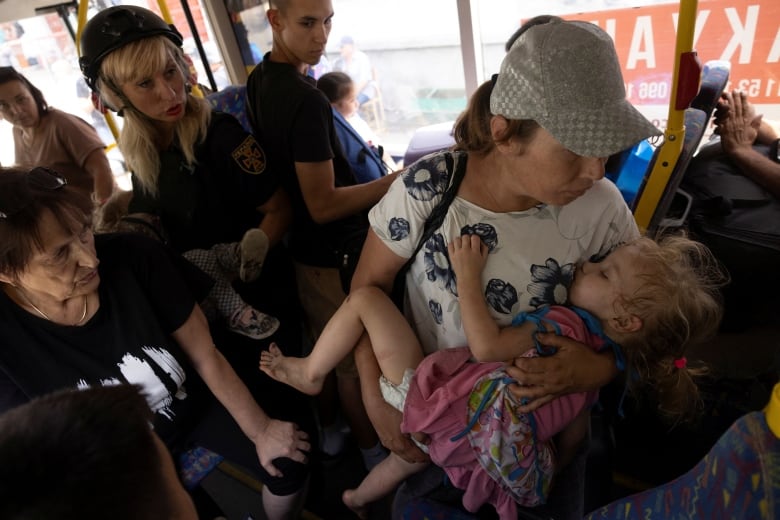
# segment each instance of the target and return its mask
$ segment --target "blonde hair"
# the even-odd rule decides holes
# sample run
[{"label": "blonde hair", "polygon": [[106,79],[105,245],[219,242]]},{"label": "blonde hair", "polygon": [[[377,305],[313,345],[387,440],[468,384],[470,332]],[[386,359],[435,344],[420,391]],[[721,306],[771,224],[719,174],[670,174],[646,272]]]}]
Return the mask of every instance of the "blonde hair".
[{"label": "blonde hair", "polygon": [[[169,59],[173,58],[185,80],[189,74],[181,49],[164,36],[155,36],[132,42],[110,53],[102,62],[97,83],[98,90],[108,105],[123,112],[124,124],[118,143],[129,167],[139,181],[143,190],[153,195],[157,195],[157,182],[160,166],[159,158],[160,150],[154,138],[157,134],[152,120],[134,108],[121,91],[121,85],[149,76],[164,68]],[[177,124],[175,131],[175,141],[190,168],[196,163],[195,146],[205,139],[211,116],[211,108],[206,100],[189,95],[186,100],[185,115]]]},{"label": "blonde hair", "polygon": [[723,312],[722,300],[719,290],[728,280],[728,276],[706,246],[690,239],[683,233],[664,235],[656,241],[643,237],[631,243],[640,248],[642,265],[641,284],[633,294],[623,296],[620,302],[627,311],[643,319],[643,326],[639,334],[630,334],[621,340],[627,364],[637,377],[628,377],[629,389],[641,383],[649,385],[656,392],[661,414],[671,419],[689,419],[700,403],[696,378],[706,373],[706,367],[689,366],[684,353],[693,345],[700,344],[716,334]]}]

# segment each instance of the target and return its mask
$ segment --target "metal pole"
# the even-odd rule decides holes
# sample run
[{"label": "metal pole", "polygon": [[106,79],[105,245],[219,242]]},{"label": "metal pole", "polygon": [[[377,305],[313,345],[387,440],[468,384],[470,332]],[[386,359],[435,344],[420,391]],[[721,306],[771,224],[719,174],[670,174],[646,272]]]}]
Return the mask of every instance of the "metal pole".
[{"label": "metal pole", "polygon": [[185,14],[189,26],[196,46],[205,70],[211,90],[215,92],[218,90],[216,82],[212,72],[210,66],[207,56],[199,35],[190,9],[187,0],[181,0],[181,4]]}]

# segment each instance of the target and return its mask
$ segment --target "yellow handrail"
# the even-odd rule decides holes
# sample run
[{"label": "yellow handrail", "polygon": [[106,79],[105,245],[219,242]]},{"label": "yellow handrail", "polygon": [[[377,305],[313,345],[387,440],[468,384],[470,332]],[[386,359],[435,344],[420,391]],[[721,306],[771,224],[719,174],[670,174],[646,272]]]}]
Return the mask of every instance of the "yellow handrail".
[{"label": "yellow handrail", "polygon": [[161,12],[161,16],[166,23],[170,25],[173,25],[172,17],[171,16],[165,0],[158,0],[158,6]]},{"label": "yellow handrail", "polygon": [[691,100],[678,99],[681,76],[681,68],[690,64],[688,60],[695,59],[693,41],[698,0],[681,0],[678,20],[672,85],[668,117],[663,141],[658,152],[654,166],[648,177],[634,211],[636,223],[642,232],[646,231],[665,190],[683,146],[685,137],[684,114]]},{"label": "yellow handrail", "polygon": [[[158,0],[158,6],[160,10],[163,20],[170,25],[173,25],[173,21],[168,8],[166,0]],[[201,98],[205,97],[202,91],[195,81],[191,86],[191,93],[196,97]]]},{"label": "yellow handrail", "polygon": [[[84,26],[86,25],[89,6],[89,0],[80,0],[77,13],[77,20],[76,41],[75,43],[78,55],[81,56],[80,43]],[[106,111],[103,115],[107,125],[110,130],[116,142],[118,139],[119,131],[113,116],[110,112]],[[106,151],[110,150],[111,146],[110,144],[106,149]]]},{"label": "yellow handrail", "polygon": [[766,419],[769,427],[776,436],[780,439],[780,383],[777,383],[773,389],[769,403],[765,409]]}]

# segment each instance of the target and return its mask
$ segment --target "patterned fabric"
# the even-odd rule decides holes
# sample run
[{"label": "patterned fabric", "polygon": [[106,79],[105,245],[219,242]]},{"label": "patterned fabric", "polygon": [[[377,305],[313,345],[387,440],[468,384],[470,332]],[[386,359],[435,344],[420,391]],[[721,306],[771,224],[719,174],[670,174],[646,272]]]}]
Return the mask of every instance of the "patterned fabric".
[{"label": "patterned fabric", "polygon": [[[235,246],[235,243],[229,244],[216,244],[213,249],[194,249],[183,253],[184,257],[213,278],[215,282],[209,296],[220,315],[229,319],[239,309],[246,305],[232,286],[230,281],[232,277],[226,266],[218,261],[218,257],[216,253],[218,246],[226,247]],[[232,275],[235,276],[235,270]]]},{"label": "patterned fabric", "polygon": [[[565,206],[540,205],[525,211],[502,213],[491,212],[458,197],[453,201],[442,224],[422,248],[407,273],[406,286],[407,295],[406,312],[427,354],[439,349],[467,345],[457,301],[455,278],[448,256],[447,245],[456,236],[478,234],[488,246],[490,252],[482,277],[483,290],[489,305],[489,313],[500,327],[508,326],[517,313],[547,304],[564,304],[577,262],[605,254],[618,244],[639,236],[634,220],[620,193],[611,181],[603,179],[581,197]],[[447,168],[445,156],[450,153],[456,166],[466,156],[457,152],[443,152],[429,155],[410,166],[393,183],[384,198],[370,211],[371,228],[388,248],[402,258],[410,258],[422,236],[424,223],[448,186],[453,172]]]},{"label": "patterned fabric", "polygon": [[676,520],[689,519],[767,519],[780,518],[780,441],[768,427],[763,412],[752,412],[740,418],[725,432],[706,456],[691,471],[669,483],[612,503],[589,514],[587,520],[607,519],[616,520],[659,518]]},{"label": "patterned fabric", "polygon": [[466,431],[475,455],[484,469],[510,493],[520,506],[534,506],[545,503],[554,472],[554,456],[551,441],[543,442],[536,439],[534,415],[512,413],[518,404],[506,387],[515,383],[501,368],[483,377],[476,383],[468,402],[468,417],[470,421]]},{"label": "patterned fabric", "polygon": [[531,119],[537,122],[570,151],[586,157],[607,157],[620,152],[644,139],[662,133],[627,100],[619,62],[612,38],[595,24],[578,21],[565,21],[537,25],[519,36],[502,62],[498,77],[491,95],[490,113],[517,120]]},{"label": "patterned fabric", "polygon": [[228,86],[217,92],[208,95],[207,99],[214,110],[226,113],[234,116],[241,124],[247,132],[252,133],[252,128],[247,115],[246,98],[246,87],[242,85],[240,86]]},{"label": "patterned fabric", "polygon": [[191,490],[198,486],[201,481],[225,459],[222,456],[205,448],[200,447],[196,447],[182,454],[179,459],[179,472],[182,482],[186,489]]}]

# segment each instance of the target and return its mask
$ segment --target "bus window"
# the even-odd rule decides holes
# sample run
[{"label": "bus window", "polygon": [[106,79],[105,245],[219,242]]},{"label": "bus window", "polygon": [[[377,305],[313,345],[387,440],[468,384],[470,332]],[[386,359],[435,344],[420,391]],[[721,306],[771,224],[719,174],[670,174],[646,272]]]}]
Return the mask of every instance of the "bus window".
[{"label": "bus window", "polygon": [[[392,2],[381,0],[333,0],[334,18],[325,56],[312,73],[316,76],[331,70],[343,69],[348,45],[356,52],[364,53],[370,64],[370,80],[375,87],[368,102],[361,106],[360,114],[377,136],[379,143],[394,156],[402,155],[414,130],[419,127],[453,120],[465,107],[466,99],[456,3],[446,0],[399,0]],[[268,1],[237,13],[244,28],[254,54],[269,52],[272,36],[265,14]],[[235,24],[236,12],[230,12]],[[234,2],[227,1],[228,11]]]},{"label": "bus window", "polygon": [[[485,75],[495,72],[503,56],[505,35],[510,34],[524,21],[539,14],[551,14],[595,23],[612,35],[622,64],[628,98],[661,129],[665,128],[671,86],[677,16],[680,2],[675,0],[561,0],[542,3],[496,0],[490,3],[474,2],[479,8],[480,27]],[[772,0],[699,0],[694,47],[702,63],[712,60],[724,60],[731,63],[731,82],[727,89],[738,88],[747,92],[751,100],[768,119],[780,120],[780,70],[777,66],[780,56],[780,43],[776,21],[780,15],[780,4]]]}]

